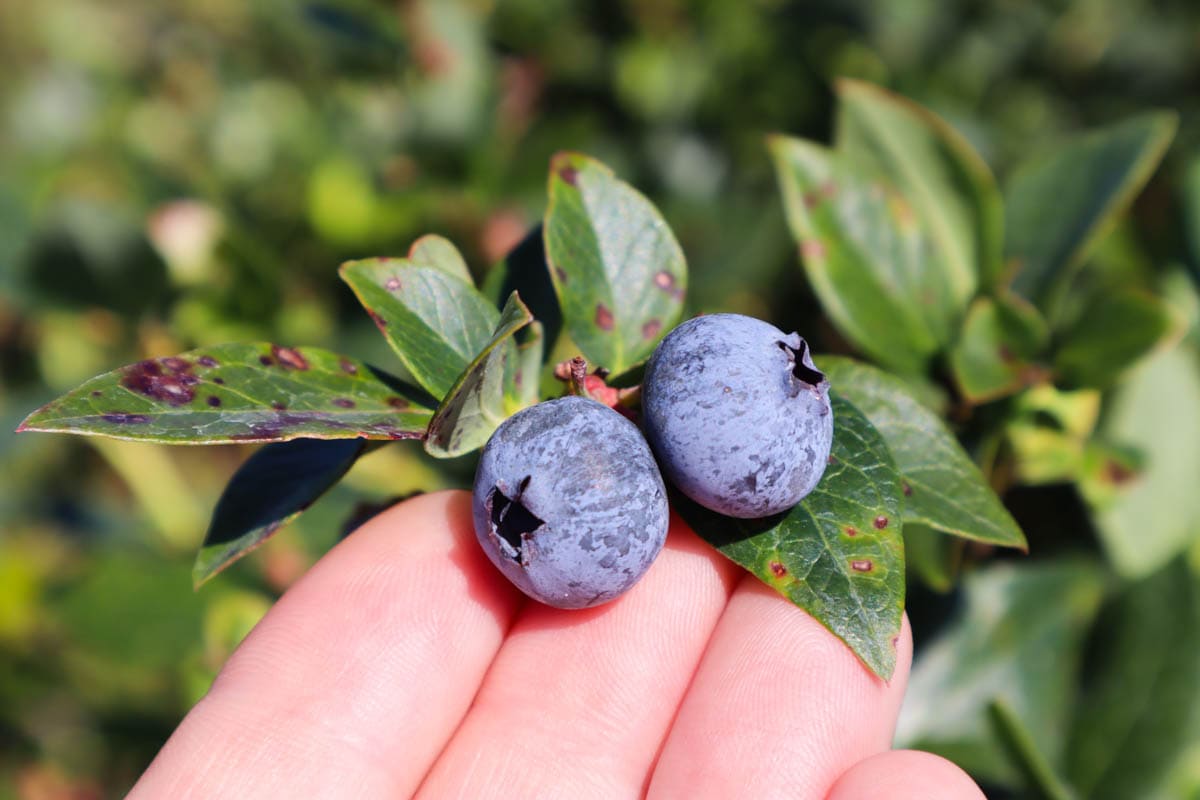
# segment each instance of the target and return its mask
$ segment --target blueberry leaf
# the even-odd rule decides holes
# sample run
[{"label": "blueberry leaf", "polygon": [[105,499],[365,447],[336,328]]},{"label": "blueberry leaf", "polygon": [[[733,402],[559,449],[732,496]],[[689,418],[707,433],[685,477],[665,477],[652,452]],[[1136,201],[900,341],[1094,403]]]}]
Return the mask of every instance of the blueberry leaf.
[{"label": "blueberry leaf", "polygon": [[658,211],[644,196],[618,178],[602,163],[577,153],[559,153],[552,159],[549,180],[549,201],[544,224],[545,249],[567,332],[588,360],[619,375],[644,360],[680,317],[687,277],[686,263],[681,248]]},{"label": "blueberry leaf", "polygon": [[424,237],[415,244],[408,258],[376,258],[347,262],[340,269],[341,278],[351,287],[404,365],[420,385],[436,398],[443,398],[460,374],[489,340],[499,318],[497,310],[472,284],[461,257],[449,242],[439,237]]},{"label": "blueberry leaf", "polygon": [[896,662],[895,639],[900,631],[905,591],[904,552],[901,531],[901,484],[884,441],[861,412],[840,395],[832,394],[835,431],[830,463],[818,487],[789,512],[760,520],[740,520],[718,515],[685,500],[672,500],[679,511],[699,535],[796,605],[804,609],[846,643],[868,668],[885,680],[890,679]]},{"label": "blueberry leaf", "polygon": [[505,415],[510,415],[537,402],[544,350],[543,327],[540,322],[534,321],[529,326],[525,341],[515,345],[510,342],[503,345],[509,349],[505,357]]},{"label": "blueberry leaf", "polygon": [[1153,356],[1117,387],[1106,400],[1099,432],[1105,441],[1136,447],[1142,454],[1143,470],[1122,482],[1121,491],[1103,503],[1092,489],[1087,494],[1099,539],[1112,566],[1124,578],[1140,578],[1155,571],[1195,543],[1200,532],[1200,493],[1195,490],[1200,470],[1200,370],[1200,353],[1186,341]]},{"label": "blueberry leaf", "polygon": [[1061,767],[1084,637],[1099,607],[1104,587],[1104,573],[1093,562],[1058,560],[1018,565],[1002,564],[976,571],[964,580],[964,604],[960,615],[924,648],[914,664],[896,734],[897,746],[919,748],[949,757],[976,777],[1010,787],[1020,784],[1019,765],[1013,764],[1006,746],[997,737],[988,709],[996,700],[1004,703],[1022,722],[1037,749],[1056,770]]},{"label": "blueberry leaf", "polygon": [[301,438],[340,439],[420,439],[433,413],[424,395],[365,363],[318,348],[286,347],[268,343],[240,343],[206,347],[176,356],[146,360],[99,376],[29,415],[17,431],[42,431],[98,435],[130,440],[182,444],[213,444],[279,441]]},{"label": "blueberry leaf", "polygon": [[507,364],[519,355],[512,339],[515,333],[533,321],[533,317],[515,291],[507,300],[494,334],[459,377],[438,408],[430,422],[425,442],[425,450],[435,457],[448,458],[465,454],[483,445],[494,430],[506,417],[505,392]]},{"label": "blueberry leaf", "polygon": [[902,380],[879,369],[844,358],[826,356],[817,361],[832,385],[863,412],[885,440],[905,485],[904,520],[924,525],[949,534],[992,544],[1027,549],[1025,537],[977,467],[939,417],[920,404]]},{"label": "blueberry leaf", "polygon": [[1010,395],[1046,377],[1046,370],[1034,363],[1049,341],[1049,330],[1037,309],[1018,296],[1003,292],[993,297],[980,297],[971,305],[950,355],[951,368],[960,391],[970,402],[982,403]]},{"label": "blueberry leaf", "polygon": [[218,502],[193,569],[193,582],[197,588],[219,572],[264,542],[279,529],[297,516],[340,479],[363,453],[367,443],[362,440],[333,440],[298,439],[291,441],[268,444],[254,453],[237,471],[226,486]]},{"label": "blueberry leaf", "polygon": [[991,284],[1000,272],[1003,230],[1003,203],[994,179],[985,162],[959,133],[934,113],[908,99],[868,83],[844,79],[837,82],[838,108],[836,147],[839,153],[884,175],[907,198],[926,227],[941,257],[932,266],[949,286],[957,309],[964,308],[980,283]]},{"label": "blueberry leaf", "polygon": [[1054,365],[1060,384],[1069,387],[1109,388],[1136,362],[1155,348],[1183,331],[1185,325],[1171,306],[1153,295],[1133,289],[1103,293],[1091,298],[1078,315],[1077,319],[1058,336],[1060,343],[1054,358]]},{"label": "blueberry leaf", "polygon": [[437,235],[430,234],[421,237],[414,242],[410,248],[408,259],[414,266],[436,269],[458,278],[469,285],[474,283],[468,267],[460,252],[449,240]]},{"label": "blueberry leaf", "polygon": [[920,373],[929,359],[950,340],[958,312],[938,263],[939,257],[907,201],[886,185],[882,178],[865,173],[826,148],[803,140],[774,136],[769,142],[783,196],[788,224],[799,245],[800,257],[809,279],[823,307],[840,332],[874,360],[903,373]]},{"label": "blueberry leaf", "polygon": [[1162,569],[1133,584],[1127,584],[1108,607],[1096,634],[1094,668],[1079,698],[1066,758],[1068,773],[1085,798],[1103,799],[1196,797],[1200,787],[1200,777],[1195,768],[1195,752],[1200,743],[1200,687],[1195,678],[1200,672],[1200,587],[1193,560],[1178,558]]},{"label": "blueberry leaf", "polygon": [[1177,117],[1174,113],[1158,112],[1141,115],[1064,141],[1052,151],[1037,156],[1018,167],[1005,189],[1005,258],[1016,271],[1012,286],[1015,291],[1046,310],[1089,250],[1144,185],[1160,161],[1177,128]]}]

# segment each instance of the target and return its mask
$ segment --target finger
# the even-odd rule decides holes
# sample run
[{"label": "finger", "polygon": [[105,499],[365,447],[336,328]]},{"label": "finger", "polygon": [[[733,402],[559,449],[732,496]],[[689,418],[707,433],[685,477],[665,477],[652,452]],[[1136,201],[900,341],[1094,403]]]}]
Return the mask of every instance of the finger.
[{"label": "finger", "polygon": [[987,800],[981,790],[964,771],[949,761],[933,754],[917,751],[900,750],[882,753],[868,758],[854,766],[837,781],[826,800],[873,800],[884,797],[894,800]]},{"label": "finger", "polygon": [[370,521],[326,555],[273,608],[230,659],[207,696],[189,714],[135,788],[132,797],[377,797],[410,795],[466,711],[520,604],[517,593],[497,574],[474,540],[467,493],[447,492],[412,499]]},{"label": "finger", "polygon": [[897,666],[889,683],[872,675],[843,643],[812,618],[749,575],[739,585],[717,627],[666,742],[649,790],[650,798],[757,798],[762,797],[821,798],[845,770],[862,759],[889,747],[906,682],[911,654],[910,633],[906,618],[897,641]]},{"label": "finger", "polygon": [[736,580],[736,569],[674,518],[667,545],[645,577],[628,593],[610,604],[586,611],[563,611],[532,603],[524,609],[488,673],[473,708],[422,787],[418,797],[510,798],[544,796],[548,786],[560,797],[609,799],[641,796],[663,737]]}]

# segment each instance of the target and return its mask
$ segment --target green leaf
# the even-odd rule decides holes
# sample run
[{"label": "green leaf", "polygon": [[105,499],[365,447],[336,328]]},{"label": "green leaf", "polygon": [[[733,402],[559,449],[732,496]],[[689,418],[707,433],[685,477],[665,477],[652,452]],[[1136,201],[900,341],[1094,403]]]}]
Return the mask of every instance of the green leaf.
[{"label": "green leaf", "polygon": [[1023,721],[1038,751],[1056,768],[1061,762],[1084,635],[1099,606],[1103,588],[1102,574],[1092,563],[1080,561],[1042,561],[1019,566],[1004,563],[975,572],[963,581],[965,605],[960,616],[920,653],[912,671],[896,734],[897,746],[930,750],[953,760],[978,779],[1013,785],[1019,778],[989,719],[988,705],[1000,699]]},{"label": "green leaf", "polygon": [[1052,151],[1023,163],[1012,176],[1005,191],[1006,232],[1004,257],[1017,269],[1012,289],[1045,310],[1052,305],[1054,297],[1092,246],[1130,204],[1159,163],[1177,128],[1177,115],[1166,111],[1142,115],[1071,138]]},{"label": "green leaf", "polygon": [[1093,518],[1106,553],[1116,570],[1125,577],[1138,578],[1156,571],[1200,536],[1200,493],[1195,490],[1200,469],[1200,379],[1200,355],[1188,345],[1182,344],[1152,357],[1117,388],[1108,404],[1100,431],[1104,440],[1133,446],[1142,453],[1144,469],[1110,502],[1093,506]]},{"label": "green leaf", "polygon": [[1003,235],[1003,202],[988,166],[968,142],[953,128],[934,113],[908,99],[868,83],[844,79],[836,85],[839,100],[836,143],[838,152],[885,175],[914,206],[916,213],[929,230],[941,259],[934,265],[942,271],[938,278],[949,284],[957,309],[964,308],[981,282],[990,287],[1000,273]]},{"label": "green leaf", "polygon": [[225,568],[263,543],[278,530],[297,516],[336,483],[360,457],[367,444],[362,440],[334,440],[298,439],[292,441],[269,444],[255,452],[235,473],[221,495],[193,568],[193,582],[196,588]]},{"label": "green leaf", "polygon": [[378,258],[346,262],[339,271],[342,278],[353,290],[402,362],[418,383],[436,398],[443,398],[461,373],[488,341],[499,317],[497,310],[461,273],[462,261],[448,241],[426,236],[417,242],[408,259]]},{"label": "green leaf", "polygon": [[509,346],[514,334],[534,319],[515,291],[508,299],[501,314],[499,323],[491,339],[462,374],[441,403],[430,422],[425,442],[425,450],[435,457],[446,458],[462,455],[482,446],[505,417],[505,386],[506,364],[515,354]]},{"label": "green leaf", "polygon": [[1077,796],[1039,750],[1026,725],[1006,701],[998,699],[991,703],[988,710],[998,738],[1008,752],[1009,758],[1023,775],[1027,786],[1031,791],[1033,797],[1045,800],[1072,800]]},{"label": "green leaf", "polygon": [[901,486],[882,438],[853,404],[834,394],[835,433],[830,464],[816,489],[788,513],[759,520],[740,520],[717,515],[679,497],[672,502],[697,533],[723,553],[818,620],[843,641],[877,675],[888,681],[896,664],[895,639],[899,635],[904,604],[904,557],[900,520]]},{"label": "green leaf", "polygon": [[474,282],[467,265],[461,254],[450,241],[438,235],[428,234],[417,239],[410,248],[408,260],[414,266],[436,269],[455,277],[470,285]]},{"label": "green leaf", "polygon": [[543,327],[536,319],[529,325],[529,333],[525,341],[517,345],[511,340],[503,344],[508,350],[505,356],[505,411],[508,416],[538,402],[539,384],[544,352]]},{"label": "green leaf", "polygon": [[1023,534],[976,466],[938,416],[921,405],[902,380],[883,371],[845,358],[825,356],[818,362],[834,388],[844,395],[864,413],[884,438],[905,484],[904,521],[922,524],[943,532],[992,544],[1027,549]]},{"label": "green leaf", "polygon": [[316,348],[290,348],[268,343],[236,343],[202,348],[176,356],[147,360],[99,376],[31,414],[17,430],[75,433],[142,441],[183,444],[284,441],[299,438],[342,439],[348,438],[393,439],[421,438],[432,414],[421,394],[360,361]]},{"label": "green leaf", "polygon": [[783,196],[788,224],[798,244],[805,271],[826,313],[845,336],[875,360],[903,373],[918,373],[949,338],[954,310],[944,278],[930,265],[937,258],[906,202],[881,182],[849,167],[828,149],[797,139],[775,136],[769,142]]},{"label": "green leaf", "polygon": [[1200,746],[1200,652],[1200,580],[1180,558],[1164,569],[1126,588],[1114,601],[1098,631],[1093,675],[1082,691],[1067,756],[1068,772],[1086,798],[1112,800],[1196,797],[1200,787],[1195,758]]},{"label": "green leaf", "polygon": [[1092,299],[1083,310],[1077,320],[1059,336],[1062,342],[1055,355],[1055,366],[1060,384],[1070,387],[1108,388],[1132,365],[1173,334],[1183,333],[1182,321],[1169,305],[1151,294],[1131,289],[1102,294]]},{"label": "green leaf", "polygon": [[645,197],[618,178],[603,164],[578,153],[557,153],[552,160],[549,179],[549,201],[544,224],[545,249],[567,332],[588,360],[619,375],[648,357],[662,336],[673,327],[681,313],[687,278],[686,262],[682,250],[661,215]]},{"label": "green leaf", "polygon": [[905,561],[909,573],[917,575],[928,588],[939,593],[949,592],[957,582],[964,546],[963,540],[952,538],[928,526],[905,520],[903,530],[905,550]]},{"label": "green leaf", "polygon": [[980,297],[971,305],[959,336],[950,354],[950,363],[961,393],[972,403],[981,403],[1010,395],[1046,377],[1045,370],[1036,366],[1033,361],[1041,354],[1049,339],[1048,328],[1035,308],[1018,296],[1004,293],[993,297]]}]

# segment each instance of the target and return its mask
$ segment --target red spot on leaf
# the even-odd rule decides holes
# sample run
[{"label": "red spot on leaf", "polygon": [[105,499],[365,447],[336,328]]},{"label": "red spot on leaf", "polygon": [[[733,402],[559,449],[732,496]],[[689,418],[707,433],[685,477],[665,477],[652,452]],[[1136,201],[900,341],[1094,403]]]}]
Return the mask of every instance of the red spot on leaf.
[{"label": "red spot on leaf", "polygon": [[596,308],[595,317],[595,322],[598,327],[605,331],[610,331],[613,329],[614,321],[612,313],[604,304],[598,304]]},{"label": "red spot on leaf", "polygon": [[120,384],[130,390],[159,401],[175,406],[183,405],[191,402],[194,398],[194,390],[190,387],[198,381],[195,377],[184,373],[164,374],[158,362],[152,361],[144,361],[127,368]]},{"label": "red spot on leaf", "polygon": [[203,355],[196,359],[198,364],[206,368],[213,368],[219,366],[219,362],[214,358],[208,355]]},{"label": "red spot on leaf", "polygon": [[569,185],[573,186],[577,186],[578,172],[574,167],[568,165],[561,168],[558,173],[560,178]]},{"label": "red spot on leaf", "polygon": [[1115,460],[1109,459],[1105,465],[1104,473],[1109,482],[1115,485],[1121,485],[1129,482],[1136,476],[1135,472],[1124,465],[1119,463]]},{"label": "red spot on leaf", "polygon": [[902,489],[904,496],[908,497],[912,496],[913,490],[910,484],[905,481],[902,485]]},{"label": "red spot on leaf", "polygon": [[392,396],[387,399],[387,403],[390,407],[398,409],[404,409],[409,408],[410,404],[406,399],[399,396]]},{"label": "red spot on leaf", "polygon": [[99,390],[94,390],[90,393],[92,397],[101,397],[103,394],[103,392]]},{"label": "red spot on leaf", "polygon": [[272,408],[277,411],[285,411],[288,407],[286,404],[280,401],[274,401],[270,404]]},{"label": "red spot on leaf", "polygon": [[852,526],[847,526],[845,529],[845,534],[850,537],[854,537],[858,534],[857,530]]},{"label": "red spot on leaf", "polygon": [[355,403],[352,399],[338,397],[340,398],[333,399],[332,403],[336,406],[346,409],[350,409],[355,407]]},{"label": "red spot on leaf", "polygon": [[170,371],[176,373],[181,373],[190,370],[192,365],[189,361],[179,357],[169,357],[162,359],[162,364]]},{"label": "red spot on leaf", "polygon": [[853,570],[860,572],[869,572],[873,570],[873,562],[867,559],[861,560],[854,560],[850,562],[850,565]]},{"label": "red spot on leaf", "polygon": [[816,239],[806,239],[801,243],[800,250],[801,257],[806,260],[819,260],[825,257],[826,253],[826,249],[822,242]]},{"label": "red spot on leaf", "polygon": [[642,327],[642,335],[644,339],[651,340],[655,338],[661,330],[662,324],[660,320],[652,319],[644,324]]},{"label": "red spot on leaf", "polygon": [[272,345],[272,354],[284,367],[299,370],[305,370],[309,369],[309,363],[305,357],[296,349]]},{"label": "red spot on leaf", "polygon": [[659,288],[665,291],[669,291],[675,287],[675,276],[666,270],[656,273],[653,280],[655,285]]},{"label": "red spot on leaf", "polygon": [[274,364],[273,360],[270,356],[264,355],[259,356],[259,362],[264,366],[270,366]]},{"label": "red spot on leaf", "polygon": [[351,375],[356,375],[358,371],[357,367],[352,362],[344,358],[339,361],[339,365],[342,371]]},{"label": "red spot on leaf", "polygon": [[211,407],[218,407],[222,404],[220,398],[214,395],[211,395],[207,397],[206,403]]},{"label": "red spot on leaf", "polygon": [[769,565],[771,572],[777,578],[782,578],[788,574],[787,568],[781,563],[777,561],[771,561]]},{"label": "red spot on leaf", "polygon": [[557,279],[560,284],[565,284],[567,281],[567,274],[560,266],[554,266],[554,273]]},{"label": "red spot on leaf", "polygon": [[215,377],[211,379],[214,384],[221,385],[225,385],[225,380],[219,377]]},{"label": "red spot on leaf", "polygon": [[882,530],[888,526],[889,522],[888,517],[881,515],[876,517],[873,523],[875,528]]},{"label": "red spot on leaf", "polygon": [[385,287],[389,292],[394,292],[400,289],[401,285],[399,277],[393,276],[386,281]]},{"label": "red spot on leaf", "polygon": [[368,309],[367,312],[378,328],[382,330],[387,328],[387,322],[378,314],[375,311]]}]

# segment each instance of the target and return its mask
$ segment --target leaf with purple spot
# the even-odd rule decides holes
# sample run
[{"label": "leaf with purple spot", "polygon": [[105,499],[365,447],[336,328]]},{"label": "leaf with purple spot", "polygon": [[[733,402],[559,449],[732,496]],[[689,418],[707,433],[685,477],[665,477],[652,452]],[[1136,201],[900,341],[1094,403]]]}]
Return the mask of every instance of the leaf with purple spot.
[{"label": "leaf with purple spot", "polygon": [[499,312],[472,284],[461,258],[447,240],[427,236],[417,241],[408,258],[375,258],[346,262],[340,269],[340,275],[355,293],[413,378],[436,399],[443,398],[461,373],[488,342],[499,319]]},{"label": "leaf with purple spot", "polygon": [[550,272],[568,333],[588,360],[618,375],[648,358],[661,336],[673,327],[682,311],[687,275],[684,253],[660,214],[650,202],[601,163],[582,154],[562,152],[552,158],[549,180],[549,201],[543,231]]},{"label": "leaf with purple spot", "polygon": [[429,399],[423,393],[360,361],[317,348],[283,346],[267,343],[238,343],[208,347],[175,356],[142,361],[99,376],[32,413],[17,431],[43,431],[105,436],[130,440],[182,444],[285,441],[298,438],[341,439],[420,439],[432,415]]},{"label": "leaf with purple spot", "polygon": [[338,481],[362,455],[367,445],[364,440],[331,440],[297,439],[292,441],[271,443],[256,451],[235,473],[221,495],[193,568],[193,582],[197,588],[226,567],[259,546],[308,507]]},{"label": "leaf with purple spot", "polygon": [[797,244],[802,265],[830,320],[846,338],[878,362],[906,375],[923,372],[929,360],[952,339],[960,310],[938,263],[941,256],[913,207],[880,175],[863,171],[857,164],[818,144],[776,135],[769,142],[785,204],[786,219]]},{"label": "leaf with purple spot", "polygon": [[671,500],[675,508],[702,538],[812,616],[843,640],[868,668],[885,680],[890,679],[896,663],[895,639],[900,633],[905,593],[905,569],[901,514],[903,497],[901,481],[884,440],[862,413],[835,391],[831,397],[836,426],[829,465],[818,487],[788,513],[757,520],[735,519],[716,514],[677,496]]},{"label": "leaf with purple spot", "polygon": [[462,374],[448,393],[430,423],[425,441],[425,450],[435,457],[448,458],[463,455],[482,446],[501,422],[507,417],[505,391],[509,360],[519,356],[512,340],[515,333],[532,322],[534,317],[514,291],[506,302],[497,327],[491,339]]}]

